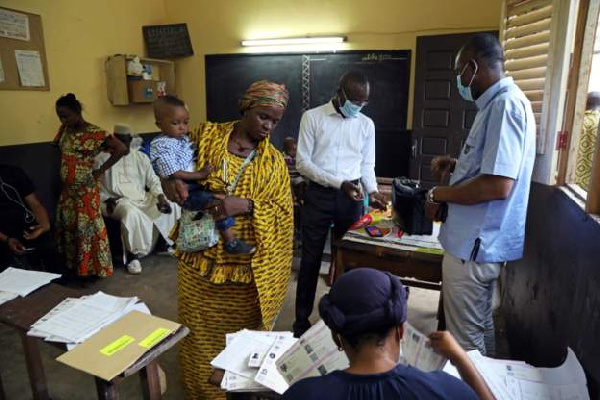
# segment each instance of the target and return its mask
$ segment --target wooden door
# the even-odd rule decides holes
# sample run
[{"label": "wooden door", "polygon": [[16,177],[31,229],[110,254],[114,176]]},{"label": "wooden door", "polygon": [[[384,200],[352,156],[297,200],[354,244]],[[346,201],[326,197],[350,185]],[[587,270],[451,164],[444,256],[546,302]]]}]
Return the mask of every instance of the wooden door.
[{"label": "wooden door", "polygon": [[[454,71],[455,57],[461,46],[465,44],[469,37],[478,32],[462,34],[423,36],[417,38],[416,74],[415,79],[414,104],[410,167],[410,178],[420,180],[423,187],[432,187],[435,183],[430,172],[430,162],[435,156],[447,154],[457,157],[467,136],[477,111],[474,103],[465,101],[460,97],[456,87],[456,75]],[[489,32],[497,36],[498,32]]]}]

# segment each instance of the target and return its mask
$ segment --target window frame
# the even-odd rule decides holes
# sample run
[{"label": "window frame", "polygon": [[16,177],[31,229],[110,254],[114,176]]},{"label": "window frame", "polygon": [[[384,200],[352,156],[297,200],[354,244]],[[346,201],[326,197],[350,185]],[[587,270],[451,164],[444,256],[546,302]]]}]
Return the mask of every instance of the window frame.
[{"label": "window frame", "polygon": [[[507,32],[510,28],[508,20],[515,17],[513,13],[517,7],[523,10],[528,8],[535,9],[552,5],[551,21],[549,29],[549,42],[545,80],[543,91],[541,115],[536,122],[537,127],[536,148],[536,159],[532,177],[532,181],[548,185],[556,185],[558,157],[559,152],[555,145],[563,123],[564,108],[567,99],[566,92],[570,60],[570,49],[566,47],[573,34],[575,24],[571,15],[576,13],[577,0],[504,0],[502,4],[500,30],[500,41],[505,47]],[[514,81],[518,86],[520,82]],[[516,17],[521,17],[517,13]],[[525,92],[527,88],[522,88]]]},{"label": "window frame", "polygon": [[576,17],[574,44],[571,60],[567,88],[567,98],[565,104],[562,131],[567,137],[564,147],[559,150],[557,169],[557,185],[564,186],[585,203],[585,211],[594,214],[600,214],[600,131],[597,137],[591,174],[590,185],[586,192],[583,188],[575,187],[574,176],[580,135],[587,96],[595,41],[597,33],[600,10],[600,0],[580,0]]}]

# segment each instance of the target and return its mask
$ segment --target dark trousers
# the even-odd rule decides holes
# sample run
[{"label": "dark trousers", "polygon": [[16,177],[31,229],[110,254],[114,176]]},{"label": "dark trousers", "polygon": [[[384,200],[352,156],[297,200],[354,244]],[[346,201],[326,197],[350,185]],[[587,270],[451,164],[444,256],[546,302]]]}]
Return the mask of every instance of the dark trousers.
[{"label": "dark trousers", "polygon": [[333,234],[335,239],[341,238],[352,224],[361,216],[363,209],[363,201],[355,201],[350,198],[339,189],[328,188],[311,182],[308,186],[304,199],[302,222],[302,255],[296,294],[296,319],[293,330],[296,336],[300,335],[310,327],[309,318],[312,313],[321,262],[328,233],[333,222],[334,226]]},{"label": "dark trousers", "polygon": [[[214,200],[214,195],[210,191],[206,191],[203,186],[196,184],[188,184],[188,197],[183,204],[183,208],[194,211],[203,211],[210,202]],[[214,222],[217,230],[221,231],[225,230],[235,225],[235,221],[232,217],[228,217]]]},{"label": "dark trousers", "polygon": [[9,266],[13,266],[33,269],[48,272],[62,274],[66,272],[53,237],[50,232],[46,232],[36,239],[29,242],[22,237],[17,238],[25,247],[35,249],[20,256],[13,255],[5,244],[0,245],[0,272]]}]

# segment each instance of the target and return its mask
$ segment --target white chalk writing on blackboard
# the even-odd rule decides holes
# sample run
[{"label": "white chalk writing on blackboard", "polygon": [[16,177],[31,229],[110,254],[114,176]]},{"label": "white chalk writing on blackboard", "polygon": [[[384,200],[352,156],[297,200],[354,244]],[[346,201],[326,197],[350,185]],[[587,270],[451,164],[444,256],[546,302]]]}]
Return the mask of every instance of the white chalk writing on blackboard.
[{"label": "white chalk writing on blackboard", "polygon": [[174,25],[166,25],[144,26],[143,31],[149,57],[162,58],[167,58],[193,55],[193,51],[190,40],[186,24],[178,24]]}]

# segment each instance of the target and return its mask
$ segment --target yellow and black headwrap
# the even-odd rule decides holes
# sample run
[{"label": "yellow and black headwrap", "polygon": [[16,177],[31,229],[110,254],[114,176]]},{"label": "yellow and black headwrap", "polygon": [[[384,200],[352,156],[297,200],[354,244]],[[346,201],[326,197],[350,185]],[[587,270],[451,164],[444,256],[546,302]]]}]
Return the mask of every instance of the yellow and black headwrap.
[{"label": "yellow and black headwrap", "polygon": [[289,97],[289,93],[284,84],[279,84],[265,80],[261,80],[250,85],[244,96],[239,102],[239,109],[241,113],[251,108],[261,106],[278,106],[286,109]]}]

